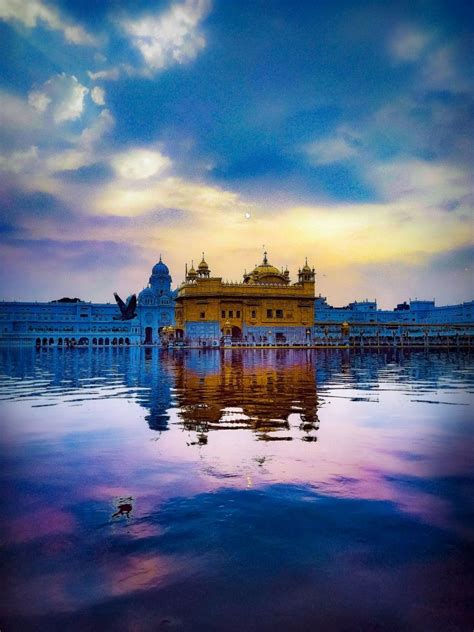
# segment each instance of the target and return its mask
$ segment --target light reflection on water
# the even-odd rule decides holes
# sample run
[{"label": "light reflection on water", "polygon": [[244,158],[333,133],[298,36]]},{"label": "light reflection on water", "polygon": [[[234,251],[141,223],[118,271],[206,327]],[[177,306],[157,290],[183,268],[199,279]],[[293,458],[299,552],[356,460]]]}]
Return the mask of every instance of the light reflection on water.
[{"label": "light reflection on water", "polygon": [[9,588],[1,594],[3,629],[224,630],[471,629],[473,575],[468,565],[473,533],[472,492],[474,465],[472,434],[473,357],[467,352],[413,352],[353,353],[332,350],[162,351],[155,349],[0,349],[0,398],[2,410],[2,561]]}]

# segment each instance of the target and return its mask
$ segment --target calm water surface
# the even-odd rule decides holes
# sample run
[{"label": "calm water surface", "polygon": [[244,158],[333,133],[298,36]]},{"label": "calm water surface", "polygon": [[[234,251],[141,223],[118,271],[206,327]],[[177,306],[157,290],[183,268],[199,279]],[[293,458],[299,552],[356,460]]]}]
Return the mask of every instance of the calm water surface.
[{"label": "calm water surface", "polygon": [[228,351],[167,351],[136,349],[50,350],[0,349],[2,549],[1,631],[110,630],[138,632],[167,629],[208,631],[259,630],[472,630],[474,626],[472,557],[474,526],[472,495],[474,472],[473,427],[474,357],[467,352],[406,352],[354,353],[342,351],[270,350]]}]

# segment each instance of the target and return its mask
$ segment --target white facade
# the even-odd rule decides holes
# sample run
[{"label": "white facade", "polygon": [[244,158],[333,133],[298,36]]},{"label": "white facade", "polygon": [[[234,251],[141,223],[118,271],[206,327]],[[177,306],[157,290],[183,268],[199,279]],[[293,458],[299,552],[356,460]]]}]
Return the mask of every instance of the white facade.
[{"label": "white facade", "polygon": [[328,304],[325,297],[320,296],[315,298],[315,323],[341,323],[346,322],[350,324],[355,323],[404,323],[448,325],[453,324],[474,324],[474,301],[465,302],[460,304],[437,307],[434,300],[423,301],[419,300],[412,300],[408,303],[399,304],[394,310],[378,310],[376,301],[370,301],[354,302],[344,307],[334,307]]},{"label": "white facade", "polygon": [[144,343],[155,344],[159,343],[159,331],[162,326],[174,324],[174,295],[171,289],[171,278],[167,266],[160,260],[153,268],[148,287],[139,294],[136,317],[131,320],[120,320],[121,313],[116,303],[66,302],[61,301],[43,302],[0,302],[0,343],[25,343],[40,346],[63,346],[86,345],[100,346],[117,345],[136,345]]},{"label": "white facade", "polygon": [[49,345],[68,346],[76,344],[89,345],[136,344],[140,343],[140,329],[137,318],[130,321],[113,320],[121,315],[117,305],[79,302],[75,303],[52,302],[48,303],[28,302],[0,302],[0,332],[2,342],[28,342],[38,345]]}]

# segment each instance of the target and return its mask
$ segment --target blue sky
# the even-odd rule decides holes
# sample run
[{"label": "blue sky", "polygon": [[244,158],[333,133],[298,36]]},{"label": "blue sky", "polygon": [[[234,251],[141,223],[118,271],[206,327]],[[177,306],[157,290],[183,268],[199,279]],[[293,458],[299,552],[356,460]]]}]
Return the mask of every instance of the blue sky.
[{"label": "blue sky", "polygon": [[473,38],[474,10],[471,2],[313,2],[196,0],[113,2],[0,0],[0,92],[1,106],[0,159],[2,268],[0,277],[3,298],[50,299],[66,294],[107,301],[115,289],[125,294],[141,289],[161,252],[178,284],[182,280],[185,260],[198,259],[203,249],[213,274],[234,280],[260,260],[264,243],[274,266],[287,265],[294,274],[306,255],[317,270],[317,290],[337,304],[374,296],[387,308],[408,297],[435,297],[440,304],[472,299],[474,69]]}]

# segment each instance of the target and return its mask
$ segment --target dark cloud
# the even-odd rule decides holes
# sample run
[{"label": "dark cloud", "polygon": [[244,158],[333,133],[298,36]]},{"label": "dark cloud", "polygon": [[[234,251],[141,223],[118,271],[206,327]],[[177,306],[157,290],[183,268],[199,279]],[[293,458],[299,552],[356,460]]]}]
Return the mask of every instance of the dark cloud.
[{"label": "dark cloud", "polygon": [[142,260],[139,248],[134,245],[105,240],[101,241],[79,240],[62,241],[49,239],[24,239],[12,238],[7,241],[9,252],[15,251],[17,255],[25,254],[25,261],[39,258],[53,262],[57,265],[61,262],[62,272],[72,269],[79,272],[84,273],[106,268],[116,270]]},{"label": "dark cloud", "polygon": [[54,174],[55,177],[66,182],[86,184],[101,184],[113,179],[114,173],[111,167],[104,163],[96,163],[91,165],[85,166],[75,170],[67,170],[58,172]]},{"label": "dark cloud", "polygon": [[54,196],[48,193],[42,192],[30,192],[22,190],[18,188],[12,188],[5,190],[0,198],[0,216],[8,218],[12,221],[17,220],[21,218],[34,216],[39,217],[59,217],[66,218],[70,213],[69,209],[59,200]]},{"label": "dark cloud", "polygon": [[474,272],[473,268],[474,256],[474,245],[468,245],[463,247],[443,252],[431,257],[429,263],[430,267],[435,271],[446,271],[471,270],[471,284],[474,291]]}]

